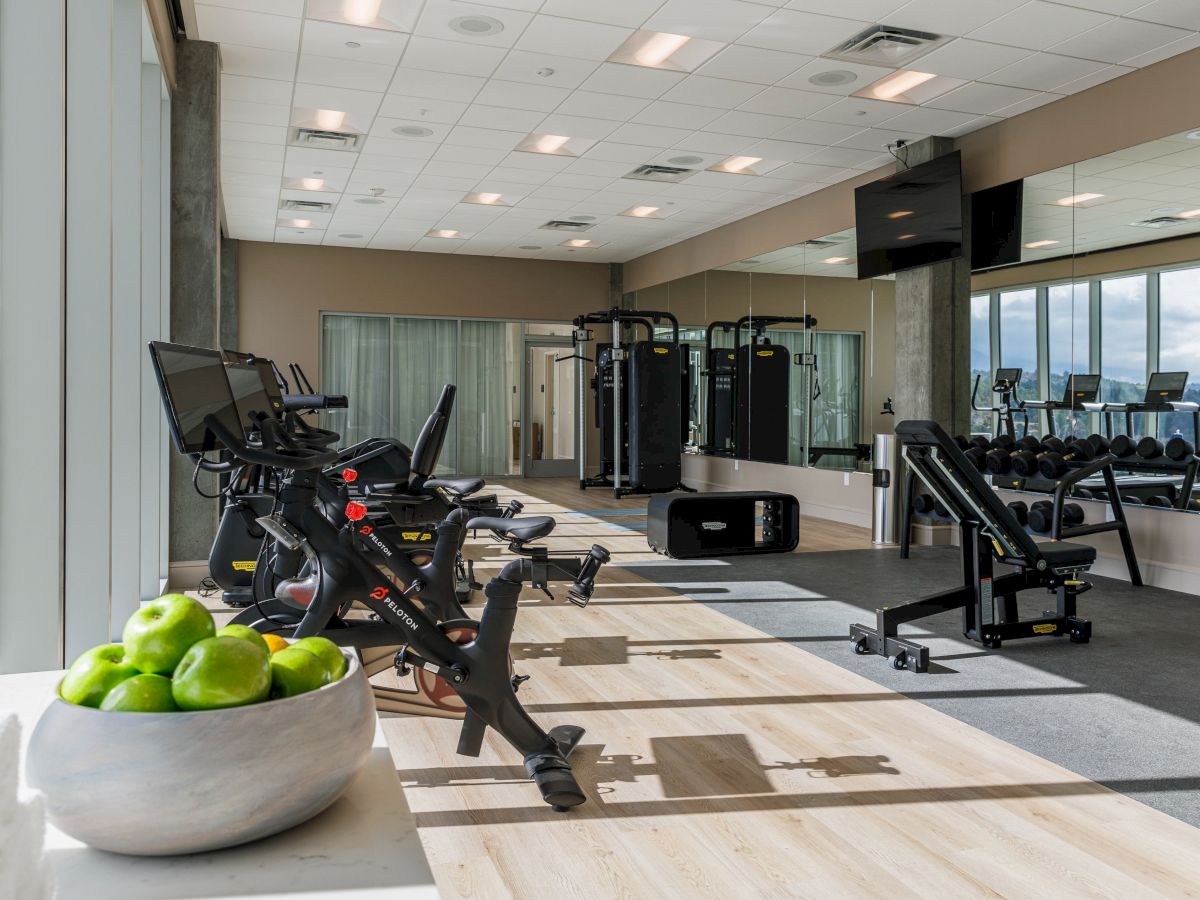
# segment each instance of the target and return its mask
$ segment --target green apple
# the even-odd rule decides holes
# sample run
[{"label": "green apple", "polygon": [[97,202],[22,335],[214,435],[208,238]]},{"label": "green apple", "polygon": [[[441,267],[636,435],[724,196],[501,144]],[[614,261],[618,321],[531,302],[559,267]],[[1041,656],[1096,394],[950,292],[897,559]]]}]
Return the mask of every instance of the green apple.
[{"label": "green apple", "polygon": [[343,677],[347,669],[347,662],[340,648],[332,640],[319,636],[311,636],[296,640],[290,646],[294,648],[300,648],[308,651],[320,659],[330,674],[330,681],[336,681]]},{"label": "green apple", "polygon": [[99,708],[106,711],[154,713],[179,711],[179,708],[173,698],[171,680],[161,675],[153,674],[139,674],[117,684],[105,697]]},{"label": "green apple", "polygon": [[249,626],[235,623],[230,623],[217,630],[215,636],[228,636],[248,640],[260,647],[265,653],[270,654],[270,648],[260,632]]},{"label": "green apple", "polygon": [[126,621],[122,636],[129,661],[144,673],[152,673],[170,676],[188,649],[197,642],[214,635],[215,628],[212,616],[200,602],[185,595],[176,593],[161,596],[145,604]]},{"label": "green apple", "polygon": [[270,658],[271,693],[272,698],[286,698],[308,692],[330,682],[330,674],[322,660],[308,650],[298,648],[293,645],[274,653]]},{"label": "green apple", "polygon": [[109,691],[121,682],[139,674],[139,669],[128,660],[125,647],[117,642],[94,647],[80,655],[71,665],[61,683],[60,695],[65,701],[82,706],[99,707]]},{"label": "green apple", "polygon": [[207,638],[191,645],[176,668],[172,682],[172,691],[175,702],[182,710],[202,710],[240,706],[260,702],[267,698],[271,689],[271,669],[267,653],[253,643],[242,638],[223,636]]}]

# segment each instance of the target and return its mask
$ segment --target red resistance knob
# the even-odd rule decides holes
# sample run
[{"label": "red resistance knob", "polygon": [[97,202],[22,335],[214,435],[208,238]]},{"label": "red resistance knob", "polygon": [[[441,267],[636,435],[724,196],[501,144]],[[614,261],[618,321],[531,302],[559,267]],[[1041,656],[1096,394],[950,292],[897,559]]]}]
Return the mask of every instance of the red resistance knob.
[{"label": "red resistance knob", "polygon": [[358,521],[364,518],[367,514],[368,510],[365,504],[355,501],[351,501],[346,504],[345,514],[350,521]]},{"label": "red resistance knob", "polygon": [[356,470],[351,468],[347,468],[342,471],[342,478],[345,483],[352,483],[356,481],[358,477],[358,474]]}]

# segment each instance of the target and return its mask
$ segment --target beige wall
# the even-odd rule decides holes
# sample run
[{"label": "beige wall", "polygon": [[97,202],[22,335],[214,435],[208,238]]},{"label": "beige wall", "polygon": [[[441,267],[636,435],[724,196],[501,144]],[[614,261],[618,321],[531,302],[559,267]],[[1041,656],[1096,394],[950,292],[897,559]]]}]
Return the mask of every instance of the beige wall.
[{"label": "beige wall", "polygon": [[286,362],[299,362],[315,385],[319,383],[320,315],[321,311],[553,321],[568,321],[583,312],[608,307],[608,270],[605,264],[530,260],[468,255],[424,253],[288,244],[242,242],[240,247],[239,294],[239,349]]},{"label": "beige wall", "polygon": [[[1198,107],[1190,100],[1189,86],[1200,83],[1200,48],[1182,54],[959,138],[955,144],[963,153],[964,189],[973,191],[1042,172],[1197,127]],[[890,165],[627,262],[625,268],[625,289],[636,290],[723,265],[853,226],[853,188],[892,171]]]},{"label": "beige wall", "polygon": [[1099,275],[1200,261],[1200,235],[1146,244],[1139,244],[1098,251],[1075,257],[1070,256],[1009,267],[975,275],[971,282],[973,292],[988,291],[1011,286],[1054,281],[1090,278]]}]

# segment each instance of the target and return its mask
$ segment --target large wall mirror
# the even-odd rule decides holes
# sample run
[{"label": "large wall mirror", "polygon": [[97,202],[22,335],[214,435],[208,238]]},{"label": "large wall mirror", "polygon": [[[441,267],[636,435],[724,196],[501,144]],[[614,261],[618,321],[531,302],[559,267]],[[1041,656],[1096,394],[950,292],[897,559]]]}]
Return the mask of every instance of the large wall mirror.
[{"label": "large wall mirror", "polygon": [[743,460],[854,471],[870,469],[869,449],[876,431],[891,431],[891,421],[882,409],[894,386],[894,282],[889,279],[857,280],[855,231],[850,229],[785,247],[714,269],[636,292],[638,309],[669,311],[678,318],[691,361],[688,449],[692,452]]},{"label": "large wall mirror", "polygon": [[[1021,369],[1014,402],[1027,407],[1029,434],[1066,440],[1101,435],[1114,451],[1121,496],[1128,502],[1165,509],[1197,511],[1192,492],[1197,419],[1195,403],[1200,402],[1200,129],[1171,136],[1029,177],[1024,181],[1022,263],[977,274],[972,279],[972,378],[981,384],[971,430],[989,435],[1002,428],[1001,417],[987,408],[1003,403],[990,389],[998,369]],[[1085,482],[1081,496],[1100,486]],[[1019,434],[1024,415],[1017,416]]]}]

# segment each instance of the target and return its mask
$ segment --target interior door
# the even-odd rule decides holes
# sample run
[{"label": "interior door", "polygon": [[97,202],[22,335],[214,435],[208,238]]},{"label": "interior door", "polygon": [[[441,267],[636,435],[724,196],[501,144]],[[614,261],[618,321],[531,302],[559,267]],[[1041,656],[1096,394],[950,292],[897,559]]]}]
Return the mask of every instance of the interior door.
[{"label": "interior door", "polygon": [[522,420],[524,475],[533,477],[556,476],[570,476],[578,473],[577,454],[577,412],[578,394],[574,361],[555,362],[556,358],[570,356],[572,351],[569,342],[539,340],[525,343],[525,397]]}]

